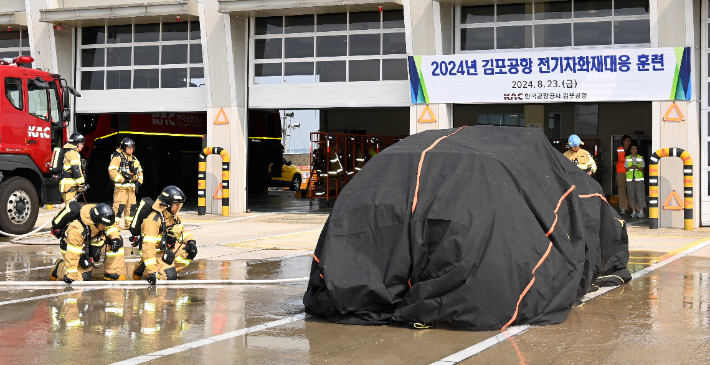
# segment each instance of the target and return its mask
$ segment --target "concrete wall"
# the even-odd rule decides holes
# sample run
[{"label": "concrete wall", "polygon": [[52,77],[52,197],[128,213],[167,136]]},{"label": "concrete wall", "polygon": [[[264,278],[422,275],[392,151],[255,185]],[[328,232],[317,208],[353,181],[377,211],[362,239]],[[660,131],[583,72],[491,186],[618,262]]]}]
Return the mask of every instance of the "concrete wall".
[{"label": "concrete wall", "polygon": [[[453,35],[454,13],[452,7],[441,4],[434,0],[404,0],[405,24],[407,51],[410,55],[437,55],[453,53]],[[425,106],[410,105],[409,122],[409,133],[412,134],[431,129],[446,129],[452,127],[453,104],[430,104],[431,113],[427,112],[426,118],[421,118],[425,110]],[[419,123],[420,119],[430,119],[430,114],[435,119],[436,123]]]},{"label": "concrete wall", "polygon": [[24,12],[26,8],[25,5],[25,0],[3,0],[1,1],[0,2],[0,12]]},{"label": "concrete wall", "polygon": [[369,108],[367,109],[329,109],[321,111],[320,124],[320,131],[325,132],[338,133],[342,133],[346,130],[353,129],[365,129],[367,134],[371,134],[393,136],[404,136],[409,135],[409,108]]},{"label": "concrete wall", "polygon": [[[230,213],[236,213],[246,211],[246,143],[245,76],[246,68],[247,26],[246,19],[218,13],[218,0],[205,0],[199,4],[200,22],[203,42],[203,55],[205,67],[207,115],[207,147],[223,147],[230,154]],[[207,168],[206,191],[214,191],[221,182],[221,160],[216,157],[208,157]],[[221,213],[221,201],[215,201],[207,197],[207,213]],[[213,124],[222,109],[229,120],[229,124]]]},{"label": "concrete wall", "polygon": [[[693,58],[691,87],[693,91],[692,100],[677,103],[686,118],[683,122],[664,121],[663,117],[671,103],[656,101],[652,104],[653,134],[653,149],[676,147],[682,148],[689,152],[694,161],[693,172],[695,177],[693,193],[694,197],[694,223],[696,227],[700,224],[701,193],[700,186],[700,135],[699,101],[702,93],[706,91],[701,88],[699,80],[700,74],[698,53],[701,35],[699,27],[700,9],[698,0],[650,0],[651,26],[651,41],[653,47],[671,47],[690,46]],[[682,167],[679,159],[664,158],[659,165],[659,205],[662,206],[671,191],[683,192]],[[660,209],[660,227],[683,228],[683,211],[667,211]]]},{"label": "concrete wall", "polygon": [[658,11],[657,26],[659,30],[657,36],[659,47],[666,47],[671,46],[676,47],[686,45],[686,29],[685,24],[686,6],[687,0],[657,0],[652,2],[656,2]]},{"label": "concrete wall", "polygon": [[296,154],[288,154],[284,153],[284,159],[287,161],[291,161],[293,165],[300,166],[309,166],[310,164],[310,154],[306,153]]},{"label": "concrete wall", "polygon": [[44,23],[39,21],[40,17],[40,9],[47,9],[47,0],[26,0],[28,31],[30,42],[31,55],[35,60],[34,67],[55,73],[59,73],[57,62],[57,55],[54,36],[54,31],[51,24]]}]

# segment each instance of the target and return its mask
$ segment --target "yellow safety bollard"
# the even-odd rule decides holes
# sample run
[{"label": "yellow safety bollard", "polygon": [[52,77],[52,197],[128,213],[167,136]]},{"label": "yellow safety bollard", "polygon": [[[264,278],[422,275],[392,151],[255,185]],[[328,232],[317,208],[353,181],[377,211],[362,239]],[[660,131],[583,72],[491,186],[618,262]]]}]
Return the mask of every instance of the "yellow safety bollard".
[{"label": "yellow safety bollard", "polygon": [[649,170],[649,229],[659,229],[659,187],[658,183],[659,169],[659,162],[662,157],[677,157],[681,158],[683,162],[684,188],[684,230],[693,230],[693,162],[689,153],[681,148],[663,148],[656,151],[650,159]]},{"label": "yellow safety bollard", "polygon": [[200,154],[198,168],[198,215],[206,215],[206,157],[212,154],[216,154],[220,155],[222,162],[222,216],[229,216],[229,185],[230,171],[229,173],[230,157],[226,150],[220,147],[206,147]]}]

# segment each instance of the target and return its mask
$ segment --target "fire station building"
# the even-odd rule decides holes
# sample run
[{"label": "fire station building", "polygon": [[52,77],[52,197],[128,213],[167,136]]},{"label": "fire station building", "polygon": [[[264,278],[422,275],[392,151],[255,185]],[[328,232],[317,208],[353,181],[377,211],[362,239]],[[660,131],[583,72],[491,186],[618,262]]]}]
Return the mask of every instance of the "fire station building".
[{"label": "fire station building", "polygon": [[[377,0],[50,0],[3,0],[0,5],[0,58],[29,53],[35,60],[33,67],[60,74],[82,94],[73,107],[75,128],[92,140],[91,153],[108,154],[116,145],[115,136],[130,136],[138,141],[137,156],[153,173],[148,192],[171,183],[188,186],[187,195],[196,196],[198,153],[205,147],[222,147],[231,155],[230,204],[233,213],[248,209],[249,132],[265,113],[287,110],[316,110],[322,132],[364,131],[368,134],[404,136],[430,129],[444,129],[470,125],[495,125],[540,129],[554,145],[562,147],[571,133],[579,134],[600,167],[596,177],[611,202],[617,194],[615,160],[622,135],[630,135],[649,165],[653,152],[663,148],[681,148],[692,156],[692,188],[687,184],[689,169],[680,158],[664,158],[660,164],[658,197],[648,197],[659,205],[660,227],[683,227],[684,211],[661,208],[673,191],[692,197],[677,203],[692,207],[694,226],[710,225],[710,206],[708,158],[709,141],[708,20],[710,2],[703,0]],[[222,180],[220,157],[207,158],[207,212],[221,213],[221,202],[210,198]]]}]

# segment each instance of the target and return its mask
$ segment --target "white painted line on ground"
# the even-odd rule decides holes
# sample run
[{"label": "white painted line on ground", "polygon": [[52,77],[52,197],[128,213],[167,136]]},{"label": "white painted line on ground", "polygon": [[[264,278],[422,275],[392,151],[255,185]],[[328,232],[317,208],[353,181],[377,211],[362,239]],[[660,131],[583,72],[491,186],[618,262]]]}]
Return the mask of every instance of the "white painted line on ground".
[{"label": "white painted line on ground", "polygon": [[302,320],[306,318],[306,314],[302,313],[291,317],[230,332],[187,343],[137,357],[114,363],[111,365],[132,365],[139,364],[177,353],[193,349],[226,340],[275,327],[284,325]]},{"label": "white painted line on ground", "polygon": [[508,328],[505,332],[500,333],[462,351],[458,352],[431,364],[432,365],[444,365],[455,364],[465,360],[497,344],[522,333],[533,327],[525,325]]},{"label": "white painted line on ground", "polygon": [[53,268],[53,265],[49,266],[35,267],[27,269],[14,270],[2,272],[0,272],[0,275],[6,275],[12,273],[29,272],[29,271],[42,269]]},{"label": "white painted line on ground", "polygon": [[710,245],[710,238],[704,242],[701,243],[675,255],[668,258],[660,262],[643,269],[632,274],[632,278],[636,279],[649,273],[672,262],[684,257]]},{"label": "white painted line on ground", "polygon": [[[489,338],[472,346],[431,364],[432,365],[445,365],[456,364],[476,355],[487,349],[518,335],[524,333],[533,326],[516,326],[510,328],[504,332]],[[632,279],[636,279],[701,249],[710,245],[710,240],[701,243],[662,261],[632,274]],[[613,286],[611,287],[604,287],[592,293],[586,294],[581,301],[583,303],[602,295],[620,286]]]},{"label": "white painted line on ground", "polygon": [[88,288],[86,289],[80,289],[71,291],[67,291],[59,293],[55,293],[46,295],[31,297],[20,299],[0,302],[0,306],[18,303],[36,300],[41,299],[61,296],[69,294],[85,292],[86,291],[96,290],[97,289]]},{"label": "white painted line on ground", "polygon": [[[93,281],[75,281],[71,284],[67,284],[62,281],[0,281],[0,288],[10,287],[15,288],[21,288],[52,287],[57,288],[80,287],[120,287],[142,285],[142,287],[149,287],[147,281],[140,280],[108,281],[97,280]],[[301,277],[299,278],[267,279],[260,279],[208,280],[204,279],[198,280],[159,280],[156,285],[158,287],[219,285],[223,286],[230,285],[257,285],[308,282],[310,277]]]}]

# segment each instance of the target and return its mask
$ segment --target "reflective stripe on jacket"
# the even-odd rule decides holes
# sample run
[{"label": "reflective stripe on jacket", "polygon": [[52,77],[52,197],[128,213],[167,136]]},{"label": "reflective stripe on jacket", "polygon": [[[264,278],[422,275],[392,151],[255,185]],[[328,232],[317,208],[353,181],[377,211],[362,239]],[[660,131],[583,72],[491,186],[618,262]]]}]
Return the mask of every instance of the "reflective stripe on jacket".
[{"label": "reflective stripe on jacket", "polygon": [[[128,188],[135,189],[135,185],[136,181],[142,184],[143,182],[143,170],[137,158],[133,155],[127,155],[124,151],[118,148],[112,157],[108,170],[110,178],[115,184],[115,188]],[[120,171],[123,169],[127,169],[127,167],[121,165],[124,158],[128,164],[132,164],[136,172],[134,180],[130,181],[126,181],[122,173],[127,171]]]},{"label": "reflective stripe on jacket", "polygon": [[589,170],[593,173],[596,172],[597,167],[595,162],[589,153],[589,152],[584,149],[580,148],[576,153],[572,149],[566,151],[563,155],[571,161],[575,163],[580,169],[585,170]]}]

